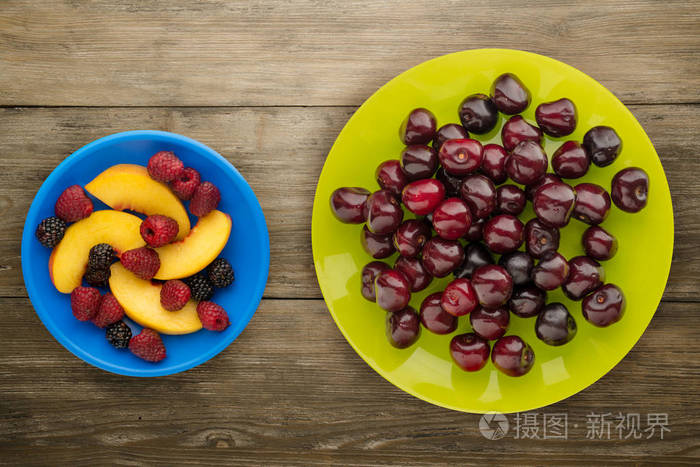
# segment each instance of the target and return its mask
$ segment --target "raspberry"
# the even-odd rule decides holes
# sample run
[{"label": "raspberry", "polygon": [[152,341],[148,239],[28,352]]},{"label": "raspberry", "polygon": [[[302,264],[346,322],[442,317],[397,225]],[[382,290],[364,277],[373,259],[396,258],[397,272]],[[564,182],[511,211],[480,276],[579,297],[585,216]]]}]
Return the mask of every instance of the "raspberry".
[{"label": "raspberry", "polygon": [[161,215],[150,215],[141,223],[140,232],[142,237],[150,247],[157,248],[165,245],[173,241],[177,236],[179,229],[178,222],[169,217]]},{"label": "raspberry", "polygon": [[218,288],[223,288],[228,286],[235,280],[234,272],[229,262],[224,258],[218,258],[209,265],[207,271],[209,279],[214,286]]},{"label": "raspberry", "polygon": [[140,248],[129,250],[122,253],[121,258],[122,265],[129,270],[142,279],[149,280],[153,278],[160,267],[160,262],[158,253],[151,249],[146,247],[140,247]]},{"label": "raspberry", "polygon": [[119,349],[127,348],[132,335],[131,329],[122,321],[118,321],[107,326],[106,331],[106,337],[110,344]]},{"label": "raspberry", "polygon": [[169,280],[163,284],[160,294],[160,300],[162,307],[169,311],[176,311],[183,308],[190,298],[191,294],[190,287],[180,280]]},{"label": "raspberry", "polygon": [[114,258],[115,252],[111,245],[103,242],[92,247],[89,252],[88,265],[88,269],[99,270],[104,270],[110,267]]},{"label": "raspberry", "polygon": [[204,216],[217,207],[221,197],[218,188],[210,182],[204,182],[196,187],[194,194],[190,203],[190,209],[191,213],[198,217],[202,217]]},{"label": "raspberry", "polygon": [[89,285],[99,287],[109,287],[108,281],[111,275],[111,269],[93,269],[88,267],[83,277],[84,279]]},{"label": "raspberry", "polygon": [[55,247],[62,239],[66,230],[66,223],[58,217],[54,217],[52,216],[41,221],[36,230],[35,234],[40,243],[46,247],[51,248]]},{"label": "raspberry", "polygon": [[222,331],[229,326],[229,319],[227,314],[223,307],[213,302],[203,301],[197,305],[197,310],[198,316],[204,328],[213,331]]},{"label": "raspberry", "polygon": [[150,176],[155,180],[167,183],[179,177],[184,167],[184,165],[180,159],[171,151],[159,151],[150,158],[147,166],[147,170]]},{"label": "raspberry", "polygon": [[203,273],[199,273],[182,280],[189,286],[191,293],[191,298],[197,301],[202,301],[209,300],[213,296],[214,290],[213,286],[207,277]]},{"label": "raspberry", "polygon": [[131,338],[128,346],[130,351],[135,355],[149,362],[158,362],[162,360],[166,357],[166,349],[159,334],[155,331],[148,328],[144,328],[141,333]]},{"label": "raspberry", "polygon": [[172,190],[181,200],[185,201],[191,199],[197,186],[200,184],[201,178],[199,173],[195,169],[187,167],[183,171],[179,177],[173,180],[170,184]]},{"label": "raspberry", "polygon": [[87,321],[93,318],[97,313],[101,298],[99,290],[91,287],[82,287],[78,286],[71,293],[71,308],[74,316],[81,321]]},{"label": "raspberry", "polygon": [[120,321],[124,316],[124,310],[114,296],[108,292],[102,298],[96,315],[91,320],[95,325],[101,328]]},{"label": "raspberry", "polygon": [[87,217],[93,212],[93,203],[87,196],[82,188],[78,185],[72,185],[64,190],[58,199],[55,205],[55,214],[61,219],[66,222],[74,222]]}]

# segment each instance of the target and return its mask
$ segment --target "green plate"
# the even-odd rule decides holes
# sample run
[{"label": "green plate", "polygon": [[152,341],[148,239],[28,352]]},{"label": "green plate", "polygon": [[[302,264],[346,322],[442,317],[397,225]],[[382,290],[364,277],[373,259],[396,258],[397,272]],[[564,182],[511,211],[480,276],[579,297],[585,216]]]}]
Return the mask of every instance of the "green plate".
[{"label": "green plate", "polygon": [[[312,219],[313,254],[318,280],[330,313],[348,342],[373,369],[399,388],[430,403],[460,411],[480,413],[526,411],[549,405],[579,392],[606,374],[629,352],[647,327],[663,294],[670,268],[673,246],[673,215],[669,188],[661,163],[647,135],[629,110],[610,92],[586,74],[551,58],[516,50],[484,49],[456,53],[433,59],[410,69],[383,86],[360,107],[342,130],[326,161],[317,186]],[[398,350],[390,346],[385,336],[385,312],[363,298],[360,292],[360,271],[371,259],[360,246],[361,226],[338,223],[329,209],[329,197],[334,189],[344,186],[361,186],[373,191],[379,188],[374,178],[375,167],[384,160],[398,158],[403,146],[398,137],[399,125],[411,109],[424,106],[435,113],[439,125],[458,121],[457,108],[464,97],[476,92],[488,93],[493,79],[505,72],[515,73],[531,91],[534,101],[522,115],[532,123],[537,104],[568,96],[578,107],[578,127],[568,138],[547,138],[545,148],[549,157],[565,139],[581,140],[587,129],[597,125],[613,126],[623,140],[623,151],[613,164],[602,169],[593,165],[586,176],[574,182],[593,182],[609,189],[612,176],[623,167],[641,166],[650,176],[650,197],[647,207],[638,214],[628,214],[614,207],[602,226],[618,238],[620,247],[616,256],[604,264],[607,280],[620,286],[627,298],[627,312],[621,321],[607,328],[596,328],[582,318],[580,303],[570,301],[558,290],[550,293],[547,300],[564,302],[578,323],[578,334],[568,345],[551,347],[535,338],[534,318],[524,319],[512,316],[508,334],[518,334],[533,347],[536,355],[534,367],[525,377],[513,378],[498,372],[491,363],[476,373],[462,372],[451,360],[448,347],[453,335],[470,331],[469,319],[461,317],[456,333],[438,336],[423,329],[419,341],[408,349]],[[562,231],[560,252],[568,258],[583,254],[580,239],[586,225],[573,219]],[[427,289],[412,296],[411,305],[417,310],[426,295],[444,289],[450,277],[434,281]],[[499,143],[503,115],[495,130],[477,140]],[[520,218],[525,222],[534,216],[529,205]],[[396,255],[384,261],[393,266]]]}]

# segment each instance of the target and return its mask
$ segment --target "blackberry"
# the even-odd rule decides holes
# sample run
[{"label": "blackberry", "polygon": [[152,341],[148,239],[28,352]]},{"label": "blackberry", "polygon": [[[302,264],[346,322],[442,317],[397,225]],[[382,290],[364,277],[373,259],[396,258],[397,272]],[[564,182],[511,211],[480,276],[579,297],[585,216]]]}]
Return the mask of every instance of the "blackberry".
[{"label": "blackberry", "polygon": [[114,250],[111,245],[103,242],[92,247],[89,252],[88,269],[97,270],[104,270],[109,269],[114,258]]},{"label": "blackberry", "polygon": [[106,337],[110,344],[119,349],[127,348],[132,335],[131,329],[122,321],[118,321],[107,326],[106,331]]},{"label": "blackberry", "polygon": [[229,262],[224,258],[218,258],[210,264],[207,270],[208,278],[215,287],[222,288],[229,286],[235,280],[234,272]]},{"label": "blackberry", "polygon": [[65,233],[67,227],[65,222],[58,217],[52,216],[41,221],[36,230],[35,234],[40,243],[46,247],[51,248],[55,247],[62,239]]},{"label": "blackberry", "polygon": [[214,290],[213,286],[205,274],[199,273],[181,280],[190,287],[191,293],[191,298],[196,301],[207,301],[213,296]]},{"label": "blackberry", "polygon": [[89,285],[94,286],[108,287],[108,281],[111,275],[111,269],[93,269],[88,267],[83,277],[84,279]]}]

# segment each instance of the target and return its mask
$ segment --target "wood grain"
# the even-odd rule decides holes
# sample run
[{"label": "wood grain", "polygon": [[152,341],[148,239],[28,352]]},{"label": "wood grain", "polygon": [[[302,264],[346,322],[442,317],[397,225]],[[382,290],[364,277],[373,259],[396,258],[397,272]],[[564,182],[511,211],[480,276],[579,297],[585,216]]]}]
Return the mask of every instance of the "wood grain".
[{"label": "wood grain", "polygon": [[521,48],[562,60],[590,74],[627,103],[697,103],[700,84],[700,11],[696,1],[676,0],[597,1],[593,4],[547,0],[538,2],[482,1],[471,2],[415,0],[410,2],[375,0],[356,2],[308,0],[291,2],[282,0],[239,2],[217,0],[189,1],[128,0],[124,1],[39,0],[33,1],[5,0],[0,11],[0,105],[161,105],[165,106],[276,105],[358,105],[378,87],[407,68],[439,55],[471,48],[493,47]]}]

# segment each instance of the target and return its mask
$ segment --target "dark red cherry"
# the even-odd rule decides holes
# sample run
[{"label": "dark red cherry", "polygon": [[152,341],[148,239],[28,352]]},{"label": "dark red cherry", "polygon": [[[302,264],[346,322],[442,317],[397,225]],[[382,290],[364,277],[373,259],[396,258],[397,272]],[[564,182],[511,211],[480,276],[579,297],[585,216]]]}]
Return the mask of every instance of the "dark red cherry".
[{"label": "dark red cherry", "polygon": [[444,142],[450,139],[462,139],[469,138],[469,133],[459,124],[452,123],[441,126],[438,130],[433,140],[432,144],[434,149],[438,151]]},{"label": "dark red cherry", "polygon": [[423,179],[409,183],[404,189],[402,193],[402,200],[407,209],[417,215],[426,215],[432,213],[437,206],[442,202],[445,196],[445,189],[443,185],[440,181],[433,179]]},{"label": "dark red cherry", "polygon": [[473,94],[464,99],[459,107],[458,112],[462,125],[467,131],[478,134],[482,134],[487,133],[494,128],[498,120],[498,110],[492,100],[487,96],[483,94]]},{"label": "dark red cherry", "polygon": [[619,321],[624,314],[626,303],[625,298],[620,288],[613,284],[606,284],[584,298],[582,302],[582,311],[584,318],[592,324],[599,327],[605,327]]},{"label": "dark red cherry", "polygon": [[366,205],[367,213],[367,226],[370,231],[376,234],[384,235],[392,233],[398,228],[403,219],[403,211],[399,203],[391,191],[382,189],[371,194],[367,200]]},{"label": "dark red cherry", "polygon": [[408,280],[411,292],[418,292],[425,289],[432,282],[432,277],[425,269],[421,261],[417,258],[409,258],[401,256],[395,261],[394,269],[402,273]]},{"label": "dark red cherry", "polygon": [[330,197],[330,203],[331,209],[335,217],[340,221],[344,223],[348,223],[357,224],[365,222],[366,216],[365,203],[371,192],[363,188],[355,187],[343,187],[335,190]]},{"label": "dark red cherry", "polygon": [[563,303],[550,303],[542,309],[536,320],[535,329],[537,337],[545,343],[552,346],[558,346],[566,344],[575,337],[577,330],[577,326],[573,317]]},{"label": "dark red cherry", "polygon": [[576,201],[576,193],[571,186],[564,183],[552,183],[540,187],[535,194],[533,200],[533,209],[539,220],[548,225],[559,228],[563,227],[568,224],[572,212]]},{"label": "dark red cherry", "polygon": [[510,299],[513,288],[512,278],[503,267],[495,265],[486,265],[479,268],[473,273],[471,281],[479,301],[482,307],[491,309],[499,307],[503,305]]},{"label": "dark red cherry", "polygon": [[445,188],[447,197],[457,197],[460,195],[460,191],[461,185],[463,178],[454,176],[449,174],[442,167],[438,167],[435,178],[443,184]]},{"label": "dark red cherry", "polygon": [[434,138],[437,127],[437,121],[433,113],[424,108],[418,108],[411,111],[401,125],[399,131],[399,136],[402,142],[407,145],[422,144],[428,144]]},{"label": "dark red cherry", "polygon": [[461,279],[456,279],[446,286],[441,298],[441,307],[447,312],[455,316],[462,316],[468,314],[474,310],[478,304],[476,293],[469,279],[463,278]]},{"label": "dark red cherry", "polygon": [[410,181],[432,177],[438,166],[438,159],[437,152],[431,147],[423,145],[412,145],[405,148],[402,152],[400,158],[400,163],[406,178]]},{"label": "dark red cherry", "polygon": [[458,322],[457,317],[446,312],[440,305],[441,302],[442,292],[438,292],[427,296],[423,301],[420,308],[420,320],[424,327],[435,334],[448,334],[454,331],[457,327]]},{"label": "dark red cherry", "polygon": [[444,200],[434,211],[432,225],[438,235],[443,238],[450,240],[455,240],[466,234],[472,222],[472,218],[470,210],[466,203],[462,199],[454,197]]},{"label": "dark red cherry", "polygon": [[425,268],[433,277],[444,277],[448,275],[462,263],[464,259],[464,251],[462,246],[458,241],[448,240],[439,237],[435,237],[426,242],[422,252],[422,261]]},{"label": "dark red cherry", "polygon": [[502,146],[495,144],[488,144],[483,147],[483,154],[481,166],[481,171],[496,184],[499,184],[505,182],[508,176],[505,168],[506,160],[508,156],[506,151]]},{"label": "dark red cherry", "polygon": [[543,103],[538,106],[535,114],[537,123],[544,133],[553,137],[562,137],[570,134],[575,130],[577,121],[577,113],[576,108],[573,102],[565,97],[555,101]]},{"label": "dark red cherry", "polygon": [[494,264],[493,258],[487,248],[481,243],[474,242],[469,244],[465,248],[465,257],[464,261],[454,272],[454,276],[457,278],[471,278],[474,271],[483,265]]},{"label": "dark red cherry", "polygon": [[537,218],[531,220],[525,225],[524,232],[524,240],[528,254],[534,258],[540,258],[548,252],[558,250],[560,238],[560,234],[558,229],[544,224]]},{"label": "dark red cherry", "polygon": [[562,289],[568,298],[572,300],[580,300],[586,295],[602,286],[605,280],[605,275],[602,266],[596,261],[586,256],[578,256],[569,260],[569,276],[565,284],[562,285]]},{"label": "dark red cherry", "polygon": [[465,333],[453,337],[450,343],[450,353],[453,360],[458,367],[465,371],[477,371],[484,367],[488,361],[490,349],[489,344],[487,341],[473,333]]},{"label": "dark red cherry", "polygon": [[511,276],[514,286],[521,286],[531,282],[531,273],[534,266],[533,258],[527,253],[519,251],[515,251],[504,255],[500,257],[498,264],[506,269],[506,270]]},{"label": "dark red cherry", "polygon": [[401,166],[400,162],[397,160],[388,160],[378,165],[375,175],[377,182],[381,188],[389,191],[396,196],[400,196],[401,192],[406,184],[408,183],[408,179]]},{"label": "dark red cherry", "polygon": [[473,217],[471,225],[469,229],[465,235],[464,238],[469,241],[480,241],[483,237],[483,227],[486,221],[484,218],[480,219]]},{"label": "dark red cherry", "polygon": [[567,260],[560,254],[556,252],[550,252],[546,254],[532,270],[532,279],[536,286],[544,290],[549,291],[553,290],[565,283],[569,276],[570,269]]},{"label": "dark red cherry", "polygon": [[537,142],[531,141],[523,141],[514,148],[507,160],[505,165],[508,176],[517,183],[525,185],[529,185],[535,182],[539,179],[544,176],[548,166],[547,156],[542,148]]},{"label": "dark red cherry", "polygon": [[365,224],[360,234],[361,238],[361,243],[365,251],[371,256],[376,259],[382,259],[391,256],[395,250],[392,240],[392,235],[385,235],[375,234],[369,231]]},{"label": "dark red cherry", "polygon": [[529,123],[520,115],[517,115],[510,118],[504,125],[501,131],[501,135],[503,146],[507,151],[513,151],[518,144],[525,141],[532,141],[541,147],[542,139],[542,131]]},{"label": "dark red cherry", "polygon": [[519,215],[524,210],[527,199],[523,190],[514,185],[506,184],[498,187],[496,191],[496,212],[504,214],[509,214],[515,216]]},{"label": "dark red cherry", "polygon": [[475,174],[464,178],[461,188],[461,196],[466,202],[474,216],[478,218],[485,218],[494,210],[496,201],[496,189],[492,181],[483,175]]},{"label": "dark red cherry", "polygon": [[643,169],[635,167],[629,167],[618,172],[612,179],[611,191],[612,199],[616,206],[620,209],[627,212],[634,213],[638,212],[646,206],[649,187],[649,179],[647,174]]},{"label": "dark red cherry", "polygon": [[610,259],[616,254],[618,247],[618,243],[615,237],[599,226],[592,226],[585,231],[582,237],[582,243],[587,256],[599,261],[605,261]]},{"label": "dark red cherry", "polygon": [[551,162],[554,172],[562,178],[573,179],[581,177],[586,174],[590,165],[590,158],[582,146],[577,141],[565,141],[555,152],[552,157]]},{"label": "dark red cherry", "polygon": [[453,139],[445,141],[441,147],[438,154],[440,162],[447,173],[459,177],[465,176],[475,171],[480,167],[483,156],[483,147],[479,141],[472,139]]},{"label": "dark red cherry", "polygon": [[589,130],[584,136],[582,145],[588,154],[592,162],[599,167],[604,167],[612,164],[622,150],[622,142],[620,138],[617,134],[614,129],[606,126],[597,126]]},{"label": "dark red cherry", "polygon": [[477,307],[469,316],[471,326],[474,333],[487,340],[496,340],[502,337],[506,332],[508,327],[510,314],[506,308],[502,307],[491,309],[486,309],[482,307]]},{"label": "dark red cherry", "polygon": [[392,269],[388,269],[379,273],[375,280],[375,287],[376,303],[383,309],[387,311],[398,311],[404,309],[408,304],[410,300],[410,285],[408,279],[400,272]]},{"label": "dark red cherry", "polygon": [[417,341],[420,335],[420,321],[418,316],[414,309],[409,306],[397,312],[387,313],[386,324],[386,334],[389,341],[392,346],[399,349],[403,349],[411,346]]},{"label": "dark red cherry", "polygon": [[535,193],[540,187],[550,183],[558,182],[556,183],[562,183],[562,179],[555,174],[551,173],[547,173],[533,183],[526,186],[525,188],[526,198],[531,201],[532,201]]},{"label": "dark red cherry", "polygon": [[574,187],[576,194],[576,200],[572,214],[573,217],[583,222],[591,225],[595,225],[599,224],[605,220],[610,212],[611,202],[610,197],[605,189],[599,185],[588,183],[581,183]]},{"label": "dark red cherry", "polygon": [[494,217],[487,221],[483,229],[483,240],[491,251],[495,253],[502,254],[517,250],[523,242],[523,224],[517,217],[506,214],[502,214]]},{"label": "dark red cherry", "polygon": [[499,111],[508,115],[512,115],[521,113],[527,108],[531,101],[531,96],[529,91],[516,75],[510,73],[506,73],[499,76],[493,83],[491,93],[492,99]]},{"label": "dark red cherry", "polygon": [[533,285],[516,288],[512,294],[508,304],[510,311],[522,318],[527,318],[535,316],[540,312],[546,301],[546,292]]},{"label": "dark red cherry", "polygon": [[403,222],[396,231],[393,236],[393,242],[394,246],[401,256],[410,257],[414,257],[418,255],[426,241],[430,239],[431,235],[431,228],[425,221],[412,219]]},{"label": "dark red cherry", "polygon": [[391,268],[388,265],[379,261],[373,261],[364,266],[361,273],[361,292],[364,298],[372,302],[376,302],[375,287],[375,278],[382,272]]},{"label": "dark red cherry", "polygon": [[503,337],[496,342],[491,353],[491,359],[495,367],[506,375],[514,377],[522,376],[529,372],[534,363],[535,355],[531,347],[518,336],[511,335]]}]

